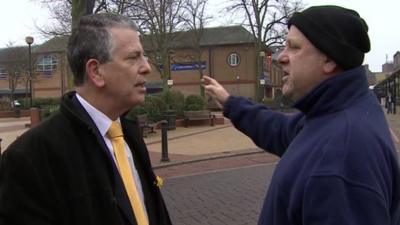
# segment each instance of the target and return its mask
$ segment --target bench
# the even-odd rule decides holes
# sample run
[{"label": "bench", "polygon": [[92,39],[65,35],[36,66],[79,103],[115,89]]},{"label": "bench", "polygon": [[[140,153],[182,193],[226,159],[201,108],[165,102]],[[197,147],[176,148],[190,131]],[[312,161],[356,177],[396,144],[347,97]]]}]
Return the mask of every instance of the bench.
[{"label": "bench", "polygon": [[148,137],[146,136],[150,133],[155,133],[155,130],[156,124],[152,123],[149,123],[148,118],[146,114],[141,114],[143,115],[138,115],[136,116],[139,126],[141,133],[143,137]]},{"label": "bench", "polygon": [[215,115],[211,114],[211,111],[207,110],[199,110],[197,111],[184,111],[184,126],[187,128],[190,121],[194,121],[209,120],[210,122],[210,126],[214,126],[215,122]]}]

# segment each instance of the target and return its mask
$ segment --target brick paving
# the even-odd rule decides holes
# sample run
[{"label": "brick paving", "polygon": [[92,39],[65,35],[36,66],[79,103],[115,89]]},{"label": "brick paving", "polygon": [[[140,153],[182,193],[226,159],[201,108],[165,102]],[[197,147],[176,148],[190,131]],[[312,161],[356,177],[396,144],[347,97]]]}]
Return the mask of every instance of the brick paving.
[{"label": "brick paving", "polygon": [[230,156],[212,159],[197,161],[199,162],[192,162],[184,163],[177,165],[169,167],[165,167],[155,168],[155,173],[160,176],[165,178],[189,175],[193,175],[213,171],[235,168],[248,166],[261,164],[272,163],[278,161],[278,157],[268,153],[261,151],[257,152],[252,152],[248,154]]},{"label": "brick paving", "polygon": [[394,136],[394,142],[399,153],[400,149],[400,141],[399,143],[400,135],[400,113],[396,113],[398,114],[386,114],[386,118],[391,129],[396,136],[395,138]]},{"label": "brick paving", "polygon": [[208,224],[217,225],[234,225],[257,224],[258,217],[266,191],[270,181],[274,167],[274,165],[261,164],[256,166],[242,167],[238,169],[226,169],[221,171],[205,173],[187,176],[183,176],[165,179],[165,184],[162,189],[163,194],[173,225],[204,225]]}]

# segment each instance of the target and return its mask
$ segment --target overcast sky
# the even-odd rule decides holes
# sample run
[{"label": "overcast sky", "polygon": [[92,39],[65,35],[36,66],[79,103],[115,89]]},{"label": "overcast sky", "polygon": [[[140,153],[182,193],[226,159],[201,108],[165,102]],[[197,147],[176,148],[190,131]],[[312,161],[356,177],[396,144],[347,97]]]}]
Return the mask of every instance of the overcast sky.
[{"label": "overcast sky", "polygon": [[[399,15],[397,11],[400,9],[400,0],[394,0],[366,1],[364,0],[302,0],[308,6],[326,4],[333,4],[342,6],[356,10],[366,21],[369,27],[369,33],[372,47],[371,51],[367,54],[364,63],[370,64],[370,69],[374,72],[381,71],[381,65],[385,62],[387,56],[389,61],[393,61],[393,56],[396,51],[400,51],[400,30],[398,26]],[[35,24],[41,26],[49,22],[48,10],[36,2],[29,0],[11,0],[9,1],[3,0],[0,9],[0,27],[2,31],[0,37],[0,48],[4,47],[11,43],[14,45],[25,45],[25,37],[29,35],[34,37],[36,45],[41,43],[45,40],[36,32]],[[225,3],[229,0],[209,0],[212,9],[216,9],[225,5],[217,2]],[[217,20],[222,22],[214,22],[213,24],[227,25],[227,21],[222,13],[217,13]]]}]

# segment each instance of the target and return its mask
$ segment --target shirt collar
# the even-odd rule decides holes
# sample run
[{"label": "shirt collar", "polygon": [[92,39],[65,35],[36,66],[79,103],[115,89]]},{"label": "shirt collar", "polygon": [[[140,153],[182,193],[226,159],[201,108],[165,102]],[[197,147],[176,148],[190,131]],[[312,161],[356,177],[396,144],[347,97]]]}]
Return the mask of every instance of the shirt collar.
[{"label": "shirt collar", "polygon": [[112,120],[103,113],[97,109],[88,102],[81,96],[77,93],[76,92],[76,96],[78,100],[82,105],[94,122],[97,128],[102,136],[106,136],[106,134],[110,126],[111,126]]}]

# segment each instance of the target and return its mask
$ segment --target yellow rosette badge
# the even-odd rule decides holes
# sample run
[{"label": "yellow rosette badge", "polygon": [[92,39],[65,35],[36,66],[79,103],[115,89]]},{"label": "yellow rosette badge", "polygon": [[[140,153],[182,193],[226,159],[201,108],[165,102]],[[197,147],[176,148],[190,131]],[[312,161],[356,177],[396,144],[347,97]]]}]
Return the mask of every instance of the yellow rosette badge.
[{"label": "yellow rosette badge", "polygon": [[155,185],[160,188],[163,186],[163,180],[160,176],[156,176]]}]

